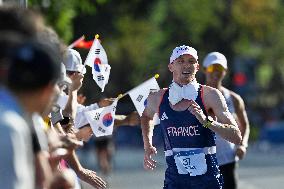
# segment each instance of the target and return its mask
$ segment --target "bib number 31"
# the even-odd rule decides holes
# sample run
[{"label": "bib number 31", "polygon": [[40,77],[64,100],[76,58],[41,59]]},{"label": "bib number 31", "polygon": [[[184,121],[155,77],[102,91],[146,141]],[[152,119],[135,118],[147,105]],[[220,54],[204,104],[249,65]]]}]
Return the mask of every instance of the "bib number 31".
[{"label": "bib number 31", "polygon": [[187,155],[189,153],[184,152],[180,152],[174,155],[175,163],[177,167],[179,175],[180,174],[190,174],[190,176],[194,176],[201,175],[205,174],[207,171],[207,166],[206,162],[205,155],[204,153],[193,154]]}]

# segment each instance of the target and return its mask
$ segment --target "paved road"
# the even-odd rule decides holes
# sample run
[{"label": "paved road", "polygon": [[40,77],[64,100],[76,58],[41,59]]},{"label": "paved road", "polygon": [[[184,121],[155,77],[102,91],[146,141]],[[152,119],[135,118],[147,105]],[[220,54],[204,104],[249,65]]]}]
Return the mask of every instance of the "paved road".
[{"label": "paved road", "polygon": [[[143,151],[135,149],[117,149],[114,161],[114,169],[112,175],[107,178],[110,188],[117,189],[161,189],[163,181],[164,175],[165,164],[162,151],[159,152],[156,158],[159,164],[156,170],[151,172],[144,171],[142,167]],[[244,160],[240,162],[239,174],[240,178],[240,185],[239,189],[279,189],[284,188],[284,152],[281,147],[281,150],[259,150],[259,148],[253,147],[249,152]],[[96,169],[94,162],[96,161],[92,153],[84,154],[83,162],[87,163],[90,168]],[[84,183],[83,189],[88,189],[93,188],[85,184]]]}]

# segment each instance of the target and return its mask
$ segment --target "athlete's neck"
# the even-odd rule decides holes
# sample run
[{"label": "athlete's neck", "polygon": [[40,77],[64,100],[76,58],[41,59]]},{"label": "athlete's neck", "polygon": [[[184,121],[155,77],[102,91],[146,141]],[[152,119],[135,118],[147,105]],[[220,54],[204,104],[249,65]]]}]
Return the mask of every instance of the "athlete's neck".
[{"label": "athlete's neck", "polygon": [[194,78],[191,80],[186,82],[178,81],[173,80],[173,82],[177,84],[182,87],[183,86],[193,83],[197,82],[196,81],[196,79]]},{"label": "athlete's neck", "polygon": [[222,82],[216,82],[218,83],[214,82],[206,82],[206,86],[207,85],[211,87],[215,88],[219,90],[222,88]]}]

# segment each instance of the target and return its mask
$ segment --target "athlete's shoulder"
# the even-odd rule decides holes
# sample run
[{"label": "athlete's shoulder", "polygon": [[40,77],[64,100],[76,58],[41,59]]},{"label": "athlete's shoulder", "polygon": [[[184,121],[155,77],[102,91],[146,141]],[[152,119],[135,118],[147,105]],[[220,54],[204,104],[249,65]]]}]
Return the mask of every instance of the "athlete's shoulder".
[{"label": "athlete's shoulder", "polygon": [[243,107],[244,106],[244,102],[241,96],[238,94],[230,90],[225,88],[227,90],[228,90],[231,97],[233,101],[235,106],[239,107]]},{"label": "athlete's shoulder", "polygon": [[218,97],[222,96],[222,94],[218,89],[211,87],[207,85],[201,85],[203,92],[203,98],[208,98],[208,97],[210,98],[216,96],[214,97]]}]

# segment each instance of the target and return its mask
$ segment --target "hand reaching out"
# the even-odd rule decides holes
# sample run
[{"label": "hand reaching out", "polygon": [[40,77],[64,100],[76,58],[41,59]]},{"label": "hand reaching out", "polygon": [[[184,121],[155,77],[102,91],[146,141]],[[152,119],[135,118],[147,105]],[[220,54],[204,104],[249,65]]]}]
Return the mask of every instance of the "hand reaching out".
[{"label": "hand reaching out", "polygon": [[85,169],[84,169],[80,171],[79,175],[80,179],[81,179],[86,182],[88,183],[97,189],[105,189],[107,185],[105,181],[96,174],[97,173],[91,170]]},{"label": "hand reaching out", "polygon": [[151,146],[150,146],[146,148],[145,147],[144,162],[144,168],[147,170],[154,170],[152,169],[156,168],[156,163],[157,163],[152,157],[152,155],[156,155],[157,153],[157,151],[155,147]]}]

